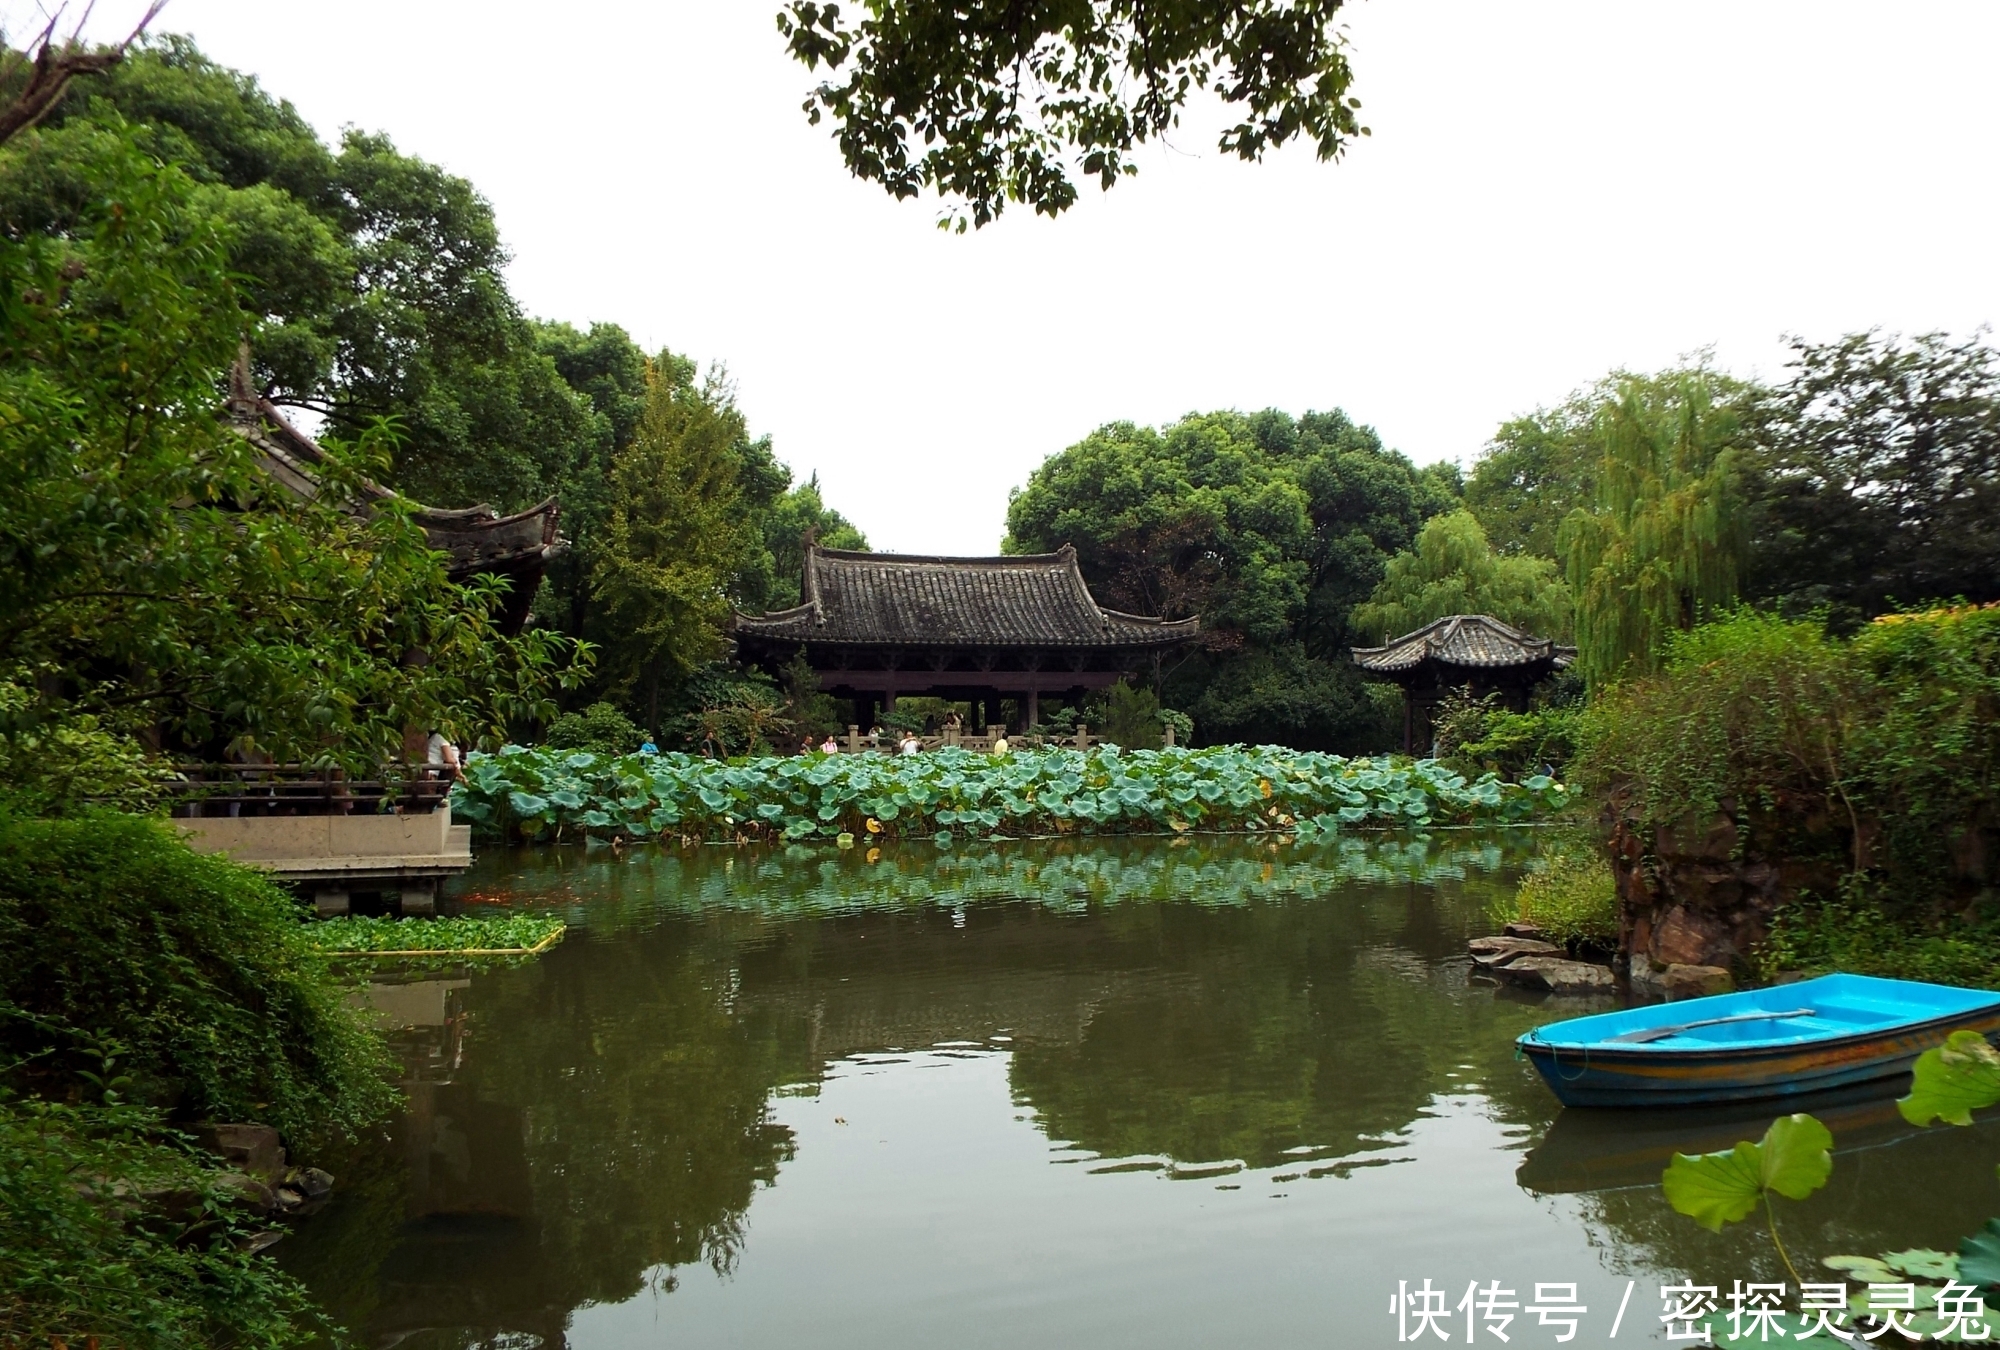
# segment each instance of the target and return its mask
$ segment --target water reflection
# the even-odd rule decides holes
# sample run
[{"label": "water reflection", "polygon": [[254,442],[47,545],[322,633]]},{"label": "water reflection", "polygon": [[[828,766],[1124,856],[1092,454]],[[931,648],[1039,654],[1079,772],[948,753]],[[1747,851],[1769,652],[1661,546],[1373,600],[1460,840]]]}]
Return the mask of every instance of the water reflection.
[{"label": "water reflection", "polygon": [[[1597,1123],[1564,1116],[1511,1045],[1528,1025],[1578,1010],[1468,985],[1463,946],[1534,846],[1534,835],[1437,834],[1299,846],[1212,839],[1029,843],[944,853],[925,846],[881,853],[555,850],[488,857],[462,887],[469,902],[560,907],[575,927],[566,942],[529,966],[377,988],[405,1067],[412,1107],[390,1137],[345,1163],[335,1203],[279,1249],[365,1345],[655,1345],[664,1318],[682,1343],[775,1344],[1320,1344],[1343,1308],[1375,1308],[1397,1278],[1585,1279],[1684,1270],[1747,1278],[1767,1263],[1754,1234],[1709,1235],[1669,1212],[1644,1174],[1687,1122]],[[1876,1132],[1867,1103],[1833,1122],[1844,1152],[1829,1192],[1797,1210],[1804,1251],[1877,1250],[1875,1231],[1927,1246],[1978,1226],[1967,1186],[1950,1202],[1880,1223],[1880,1197],[1997,1151],[1980,1131]],[[1335,1338],[1343,1345],[1394,1343],[1393,1327],[1370,1325]]]}]

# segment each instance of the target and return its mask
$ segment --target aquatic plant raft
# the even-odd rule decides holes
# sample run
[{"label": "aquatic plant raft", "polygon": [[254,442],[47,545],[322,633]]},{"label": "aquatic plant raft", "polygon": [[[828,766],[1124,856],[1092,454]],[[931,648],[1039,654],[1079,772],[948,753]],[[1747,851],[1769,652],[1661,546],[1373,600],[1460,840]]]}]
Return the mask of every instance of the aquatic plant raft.
[{"label": "aquatic plant raft", "polygon": [[441,956],[476,957],[523,956],[540,954],[561,939],[566,924],[550,915],[508,915],[436,919],[347,916],[307,923],[307,937],[325,956],[393,958]]},{"label": "aquatic plant raft", "polygon": [[709,841],[910,838],[1002,837],[1075,833],[1154,833],[1216,830],[1320,836],[1346,827],[1516,822],[1558,809],[1568,800],[1565,788],[1544,775],[1509,784],[1490,774],[1472,781],[1436,761],[1341,756],[1273,747],[1221,747],[1143,751],[1049,749],[994,756],[953,749],[906,757],[875,754],[775,757],[721,761],[679,754],[603,756],[589,752],[507,748],[495,755],[473,754],[452,797],[453,814],[486,836],[530,840],[596,835]]}]

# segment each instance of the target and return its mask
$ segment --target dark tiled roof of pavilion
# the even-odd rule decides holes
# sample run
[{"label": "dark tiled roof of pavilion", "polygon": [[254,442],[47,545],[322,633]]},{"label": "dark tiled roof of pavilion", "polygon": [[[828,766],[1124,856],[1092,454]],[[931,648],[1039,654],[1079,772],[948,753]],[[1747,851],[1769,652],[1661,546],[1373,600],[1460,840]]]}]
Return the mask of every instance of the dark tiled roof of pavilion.
[{"label": "dark tiled roof of pavilion", "polygon": [[806,551],[802,605],[760,616],[737,615],[734,628],[740,637],[773,641],[871,646],[941,646],[1123,648],[1168,646],[1198,634],[1199,618],[1169,621],[1106,610],[1096,603],[1079,571],[1073,547],[1051,554],[975,558],[907,555],[828,549],[811,544]]},{"label": "dark tiled roof of pavilion", "polygon": [[1444,617],[1378,647],[1351,647],[1352,660],[1365,671],[1388,675],[1413,670],[1428,660],[1445,665],[1477,669],[1497,669],[1547,663],[1551,669],[1562,670],[1574,657],[1576,649],[1525,633],[1487,615],[1456,615]]}]

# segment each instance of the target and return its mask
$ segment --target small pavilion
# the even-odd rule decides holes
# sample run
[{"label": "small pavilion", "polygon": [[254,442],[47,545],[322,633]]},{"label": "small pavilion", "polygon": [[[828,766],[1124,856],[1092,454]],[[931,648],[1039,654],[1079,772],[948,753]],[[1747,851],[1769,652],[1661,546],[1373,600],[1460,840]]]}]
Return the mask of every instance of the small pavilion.
[{"label": "small pavilion", "polygon": [[1199,636],[1199,617],[1171,621],[1103,609],[1092,597],[1070,545],[1052,554],[982,557],[920,556],[830,549],[807,543],[800,606],[756,616],[737,614],[733,629],[741,658],[775,672],[802,651],[823,692],[856,701],[856,720],[865,727],[904,694],[995,704],[1002,696],[1018,699],[1026,724],[1039,723],[1042,694],[1074,699],[1133,675],[1156,670],[1161,656]]},{"label": "small pavilion", "polygon": [[1364,676],[1400,684],[1405,694],[1403,751],[1413,754],[1428,748],[1433,738],[1437,706],[1450,692],[1467,691],[1475,699],[1497,694],[1511,711],[1526,711],[1531,688],[1570,665],[1576,649],[1525,633],[1488,615],[1446,616],[1378,647],[1351,647],[1352,658]]}]

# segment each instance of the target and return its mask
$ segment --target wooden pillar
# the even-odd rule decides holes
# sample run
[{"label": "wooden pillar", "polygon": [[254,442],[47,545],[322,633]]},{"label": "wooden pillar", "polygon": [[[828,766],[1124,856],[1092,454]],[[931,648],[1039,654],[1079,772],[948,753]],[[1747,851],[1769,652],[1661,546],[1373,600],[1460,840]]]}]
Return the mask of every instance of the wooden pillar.
[{"label": "wooden pillar", "polygon": [[1039,693],[1038,689],[1031,687],[1028,691],[1026,696],[1024,733],[1028,728],[1040,725],[1039,702]]},{"label": "wooden pillar", "polygon": [[1403,743],[1403,750],[1406,755],[1413,755],[1414,719],[1414,699],[1411,691],[1405,687]]}]

